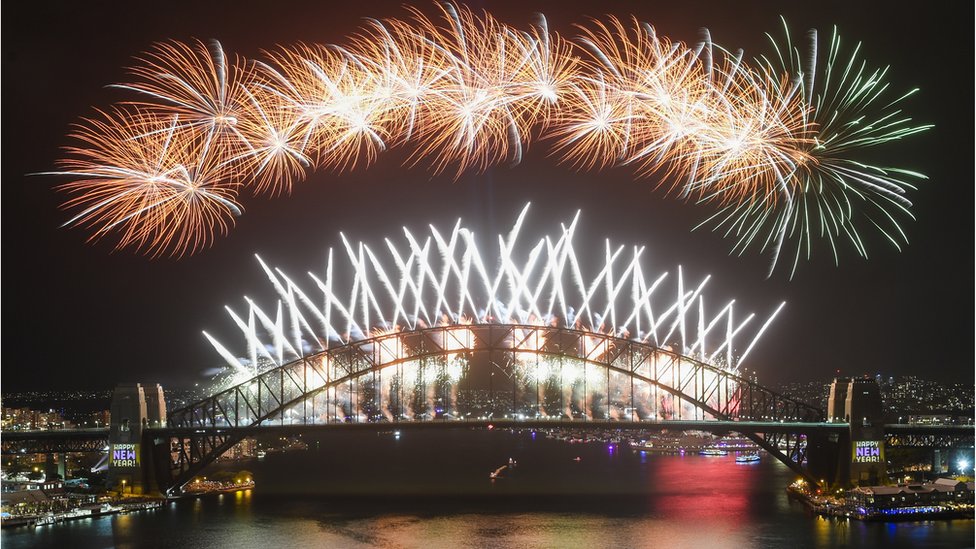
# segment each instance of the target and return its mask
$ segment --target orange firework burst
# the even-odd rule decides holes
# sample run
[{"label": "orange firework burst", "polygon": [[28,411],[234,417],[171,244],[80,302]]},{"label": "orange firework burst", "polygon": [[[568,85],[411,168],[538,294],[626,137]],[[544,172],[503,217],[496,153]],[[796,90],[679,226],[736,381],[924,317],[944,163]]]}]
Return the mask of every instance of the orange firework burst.
[{"label": "orange firework burst", "polygon": [[626,157],[629,150],[633,127],[640,115],[635,115],[631,102],[621,98],[621,91],[607,83],[601,73],[592,78],[582,78],[571,84],[565,97],[572,107],[563,108],[556,119],[551,134],[555,139],[554,151],[562,154],[564,160],[577,168],[588,169],[602,169],[621,162]]},{"label": "orange firework burst", "polygon": [[693,160],[696,165],[693,169],[689,158],[679,159],[688,176],[687,192],[703,201],[715,200],[722,204],[760,203],[772,207],[780,200],[793,194],[799,182],[795,176],[799,167],[813,160],[806,150],[813,129],[805,120],[805,107],[795,85],[782,76],[777,82],[768,72],[757,73],[729,63],[716,72],[725,76],[722,94],[716,94],[716,104],[705,121],[701,135],[699,153]]},{"label": "orange firework burst", "polygon": [[158,44],[141,59],[141,64],[130,68],[130,73],[136,77],[136,81],[114,86],[139,92],[140,100],[131,102],[141,109],[159,113],[163,118],[178,114],[180,124],[206,132],[208,144],[204,152],[209,153],[212,145],[222,153],[233,154],[243,143],[237,127],[239,109],[247,103],[247,85],[253,80],[246,61],[238,58],[228,59],[220,43],[213,40],[209,46],[200,41],[187,44],[173,41]]},{"label": "orange firework burst", "polygon": [[417,130],[426,124],[436,109],[437,99],[445,88],[445,81],[454,63],[449,53],[423,35],[410,23],[398,20],[380,21],[370,19],[361,33],[353,36],[350,45],[342,50],[372,76],[375,97],[382,101],[380,105],[389,146],[407,143],[414,137]]},{"label": "orange firework burst", "polygon": [[341,171],[355,168],[358,163],[370,164],[386,147],[385,142],[388,131],[385,126],[391,109],[389,94],[380,90],[379,73],[368,70],[353,57],[343,52],[321,46],[300,45],[292,48],[283,48],[270,55],[275,68],[265,64],[265,71],[269,78],[265,88],[272,91],[280,109],[290,117],[285,124],[296,129],[300,135],[300,145],[293,153],[297,159],[299,153],[314,159],[314,163],[317,167]]},{"label": "orange firework burst", "polygon": [[804,63],[796,47],[776,48],[778,63],[764,58],[752,65],[704,40],[694,47],[662,37],[649,24],[610,17],[581,28],[575,45],[550,32],[544,17],[521,31],[489,15],[446,3],[434,18],[410,7],[409,19],[371,20],[343,46],[297,45],[277,48],[264,63],[228,58],[219,44],[167,42],[154,47],[131,72],[135,81],[117,86],[140,93],[136,107],[88,122],[75,135],[86,146],[73,148],[62,173],[79,179],[62,187],[75,194],[65,206],[82,210],[69,223],[95,227],[95,239],[110,231],[121,231],[119,246],[133,245],[152,254],[192,252],[226,229],[238,184],[257,194],[285,194],[312,169],[342,171],[368,165],[389,147],[411,145],[409,164],[427,163],[435,173],[481,171],[503,163],[518,163],[533,140],[548,139],[564,162],[582,170],[631,165],[639,177],[655,176],[657,185],[684,199],[714,204],[742,246],[760,238],[760,227],[769,228],[764,241],[778,250],[785,237],[804,239],[809,253],[812,229],[798,217],[809,208],[816,208],[821,232],[832,242],[845,234],[863,256],[865,246],[853,228],[851,200],[863,201],[894,223],[887,208],[906,210],[910,203],[901,196],[913,172],[866,166],[848,158],[848,152],[921,132],[929,126],[912,126],[888,103],[871,123],[853,124],[884,90],[883,71],[871,74],[851,62],[841,71],[835,34],[822,83],[816,80],[816,45]]},{"label": "orange firework burst", "polygon": [[431,20],[418,11],[414,11],[414,39],[428,42],[444,54],[441,58],[445,61],[437,92],[431,96],[431,107],[418,133],[419,146],[413,160],[430,159],[436,173],[454,164],[457,175],[468,169],[483,170],[492,165],[508,161],[516,162],[520,159],[529,134],[528,128],[520,124],[512,104],[516,95],[510,92],[512,62],[506,62],[512,31],[489,15],[479,18],[467,9],[445,4],[442,8],[442,22]]},{"label": "orange firework burst", "polygon": [[670,181],[676,185],[689,173],[681,160],[696,157],[700,149],[701,134],[714,102],[705,67],[696,53],[681,43],[674,43],[657,35],[653,27],[634,20],[629,27],[616,18],[610,18],[607,24],[597,21],[593,23],[595,31],[583,27],[581,41],[593,57],[596,70],[603,74],[618,110],[626,114],[621,120],[621,134],[617,162],[636,165],[645,174],[662,169],[667,172],[660,182]]},{"label": "orange firework burst", "polygon": [[278,96],[267,90],[258,88],[247,92],[248,102],[237,112],[239,132],[245,145],[241,147],[239,153],[227,159],[224,163],[236,165],[239,172],[248,174],[252,191],[256,194],[267,193],[272,196],[290,192],[294,180],[303,178],[310,162],[304,151],[304,121],[299,113],[276,104]]},{"label": "orange firework burst", "polygon": [[74,196],[64,204],[65,208],[82,210],[65,224],[93,228],[92,241],[113,233],[117,235],[116,248],[133,247],[153,256],[192,253],[209,244],[217,233],[225,234],[233,223],[233,216],[242,213],[235,200],[236,192],[233,175],[212,155],[206,154],[206,137],[200,133],[182,130],[177,119],[165,120],[150,112],[119,109],[81,123],[72,135],[86,146],[68,148],[69,158],[61,162],[62,174],[78,178],[60,187]]}]

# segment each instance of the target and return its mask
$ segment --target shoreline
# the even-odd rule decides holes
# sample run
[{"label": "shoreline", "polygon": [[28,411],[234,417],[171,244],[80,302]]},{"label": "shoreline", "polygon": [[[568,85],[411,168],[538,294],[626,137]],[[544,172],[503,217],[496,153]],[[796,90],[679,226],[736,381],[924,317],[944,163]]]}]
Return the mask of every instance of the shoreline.
[{"label": "shoreline", "polygon": [[255,488],[255,483],[253,482],[231,486],[210,488],[212,489],[187,491],[180,495],[175,497],[168,498],[167,501],[170,501],[182,499],[188,499],[192,497],[197,497],[211,494],[228,493],[251,490]]},{"label": "shoreline", "polygon": [[842,519],[857,520],[864,522],[905,522],[935,520],[943,520],[948,521],[960,519],[974,519],[974,511],[970,509],[941,509],[937,511],[886,515],[879,513],[862,514],[851,510],[844,505],[818,501],[812,496],[803,491],[798,489],[791,484],[785,488],[789,499],[799,502],[809,511],[819,516]]},{"label": "shoreline", "polygon": [[129,503],[115,502],[98,506],[80,507],[72,510],[59,513],[48,513],[40,515],[10,517],[0,522],[0,528],[12,528],[27,527],[31,528],[62,523],[69,521],[83,519],[92,519],[119,514],[126,514],[133,511],[153,510],[161,508],[166,500],[161,498]]}]

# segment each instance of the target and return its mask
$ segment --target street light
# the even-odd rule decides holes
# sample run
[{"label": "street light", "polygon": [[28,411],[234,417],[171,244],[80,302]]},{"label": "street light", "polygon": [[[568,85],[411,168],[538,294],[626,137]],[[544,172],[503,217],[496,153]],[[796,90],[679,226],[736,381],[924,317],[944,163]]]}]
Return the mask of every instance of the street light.
[{"label": "street light", "polygon": [[126,486],[126,482],[127,482],[124,478],[122,481],[122,493],[124,496]]}]

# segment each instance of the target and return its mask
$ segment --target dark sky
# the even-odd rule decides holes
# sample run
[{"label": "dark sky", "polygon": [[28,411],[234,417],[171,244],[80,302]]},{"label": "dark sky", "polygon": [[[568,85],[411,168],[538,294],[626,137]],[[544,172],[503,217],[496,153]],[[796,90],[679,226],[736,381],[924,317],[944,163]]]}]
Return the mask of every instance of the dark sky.
[{"label": "dark sky", "polygon": [[338,232],[372,243],[402,227],[449,226],[459,216],[483,234],[506,230],[526,201],[533,201],[531,234],[552,233],[582,207],[582,230],[598,244],[605,235],[618,244],[648,245],[646,268],[656,272],[682,265],[693,280],[712,273],[708,294],[714,302],[736,298],[740,308],[767,314],[785,299],[787,306],[748,360],[764,382],[824,379],[838,369],[846,373],[915,374],[931,378],[973,381],[971,289],[973,281],[973,32],[969,12],[948,3],[917,3],[909,10],[882,2],[578,2],[556,1],[480,2],[503,21],[525,28],[535,11],[547,14],[552,29],[573,36],[572,26],[590,16],[635,14],[672,39],[695,42],[700,27],[708,27],[716,43],[752,54],[769,51],[763,33],[779,31],[779,14],[785,15],[797,32],[816,26],[824,36],[835,23],[849,44],[863,39],[865,58],[877,65],[891,64],[890,79],[896,91],[920,87],[922,92],[905,105],[917,121],[936,124],[933,131],[874,151],[876,162],[925,172],[931,179],[910,195],[918,221],[903,224],[911,244],[899,254],[876,233],[868,236],[869,261],[846,250],[838,268],[823,251],[790,281],[783,270],[766,279],[766,256],[729,257],[730,242],[708,231],[689,231],[708,211],[653,192],[653,181],[637,181],[626,168],[582,175],[555,162],[537,145],[520,166],[460,178],[432,177],[424,168],[400,169],[397,154],[382,158],[372,168],[338,176],[319,172],[297,187],[290,198],[245,201],[246,211],[233,231],[205,252],[179,260],[152,260],[102,244],[86,245],[84,230],[59,228],[69,216],[57,208],[63,197],[52,188],[63,179],[24,175],[54,168],[71,123],[128,95],[103,87],[125,79],[124,66],[156,40],[219,38],[226,50],[255,58],[262,49],[298,41],[342,43],[364,18],[405,16],[401,2],[131,2],[119,3],[33,1],[3,3],[2,62],[3,392],[47,388],[106,388],[123,381],[146,380],[171,385],[201,380],[200,372],[222,361],[200,334],[203,328],[236,342],[236,333],[221,306],[242,304],[242,294],[271,299],[273,291],[252,255],[255,251],[290,274],[324,270],[326,248],[339,244]]}]

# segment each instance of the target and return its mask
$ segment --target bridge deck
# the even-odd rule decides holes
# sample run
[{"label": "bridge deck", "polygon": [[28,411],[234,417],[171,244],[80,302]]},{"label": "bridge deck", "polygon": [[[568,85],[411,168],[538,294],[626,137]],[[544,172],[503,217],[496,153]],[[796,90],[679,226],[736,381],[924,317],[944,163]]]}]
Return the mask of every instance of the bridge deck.
[{"label": "bridge deck", "polygon": [[237,433],[245,436],[273,430],[277,432],[346,431],[410,430],[419,429],[483,429],[492,428],[553,429],[557,428],[583,430],[622,430],[687,431],[696,430],[716,433],[739,432],[779,432],[802,433],[843,431],[847,428],[847,424],[732,421],[670,420],[666,421],[623,421],[535,420],[494,419],[490,420],[432,420],[424,421],[310,424],[290,424],[221,428],[156,428],[147,430],[154,435],[173,436],[212,433]]},{"label": "bridge deck", "polygon": [[[806,435],[845,432],[849,426],[843,423],[827,423],[675,420],[661,421],[629,421],[527,420],[497,419],[493,420],[435,420],[429,421],[273,425],[253,426],[238,428],[146,428],[146,434],[154,438],[229,435],[238,438],[268,433],[283,435],[317,432],[344,431],[368,431],[434,429],[486,429],[490,426],[495,428],[552,429],[556,428],[593,431],[621,430],[670,431],[703,431],[721,435],[729,433],[786,433]],[[104,451],[108,446],[109,428],[31,431],[5,431],[1,433],[3,454],[82,452]],[[886,436],[898,438],[899,445],[944,446],[951,440],[969,440],[965,447],[971,447],[975,428],[970,425],[922,425],[888,424],[884,428]],[[934,443],[937,438],[943,442]]]},{"label": "bridge deck", "polygon": [[[490,425],[496,428],[555,428],[601,430],[697,430],[717,433],[742,431],[755,432],[783,432],[800,433],[823,432],[841,432],[849,428],[847,423],[799,422],[711,421],[692,420],[636,421],[526,420],[494,419],[490,420],[444,420],[392,422],[268,425],[237,428],[214,428],[206,429],[184,428],[151,428],[146,430],[153,434],[168,435],[190,434],[206,432],[233,432],[255,434],[271,429],[277,431],[342,430],[361,430],[449,428],[486,428]],[[109,428],[3,431],[0,435],[4,440],[15,441],[54,439],[91,440],[108,438]],[[959,435],[974,434],[976,427],[969,425],[929,425],[887,424],[883,428],[886,434],[941,435]]]},{"label": "bridge deck", "polygon": [[109,428],[90,428],[88,429],[68,429],[46,430],[9,430],[0,432],[0,436],[5,441],[45,440],[47,439],[84,440],[107,439],[109,435]]}]

